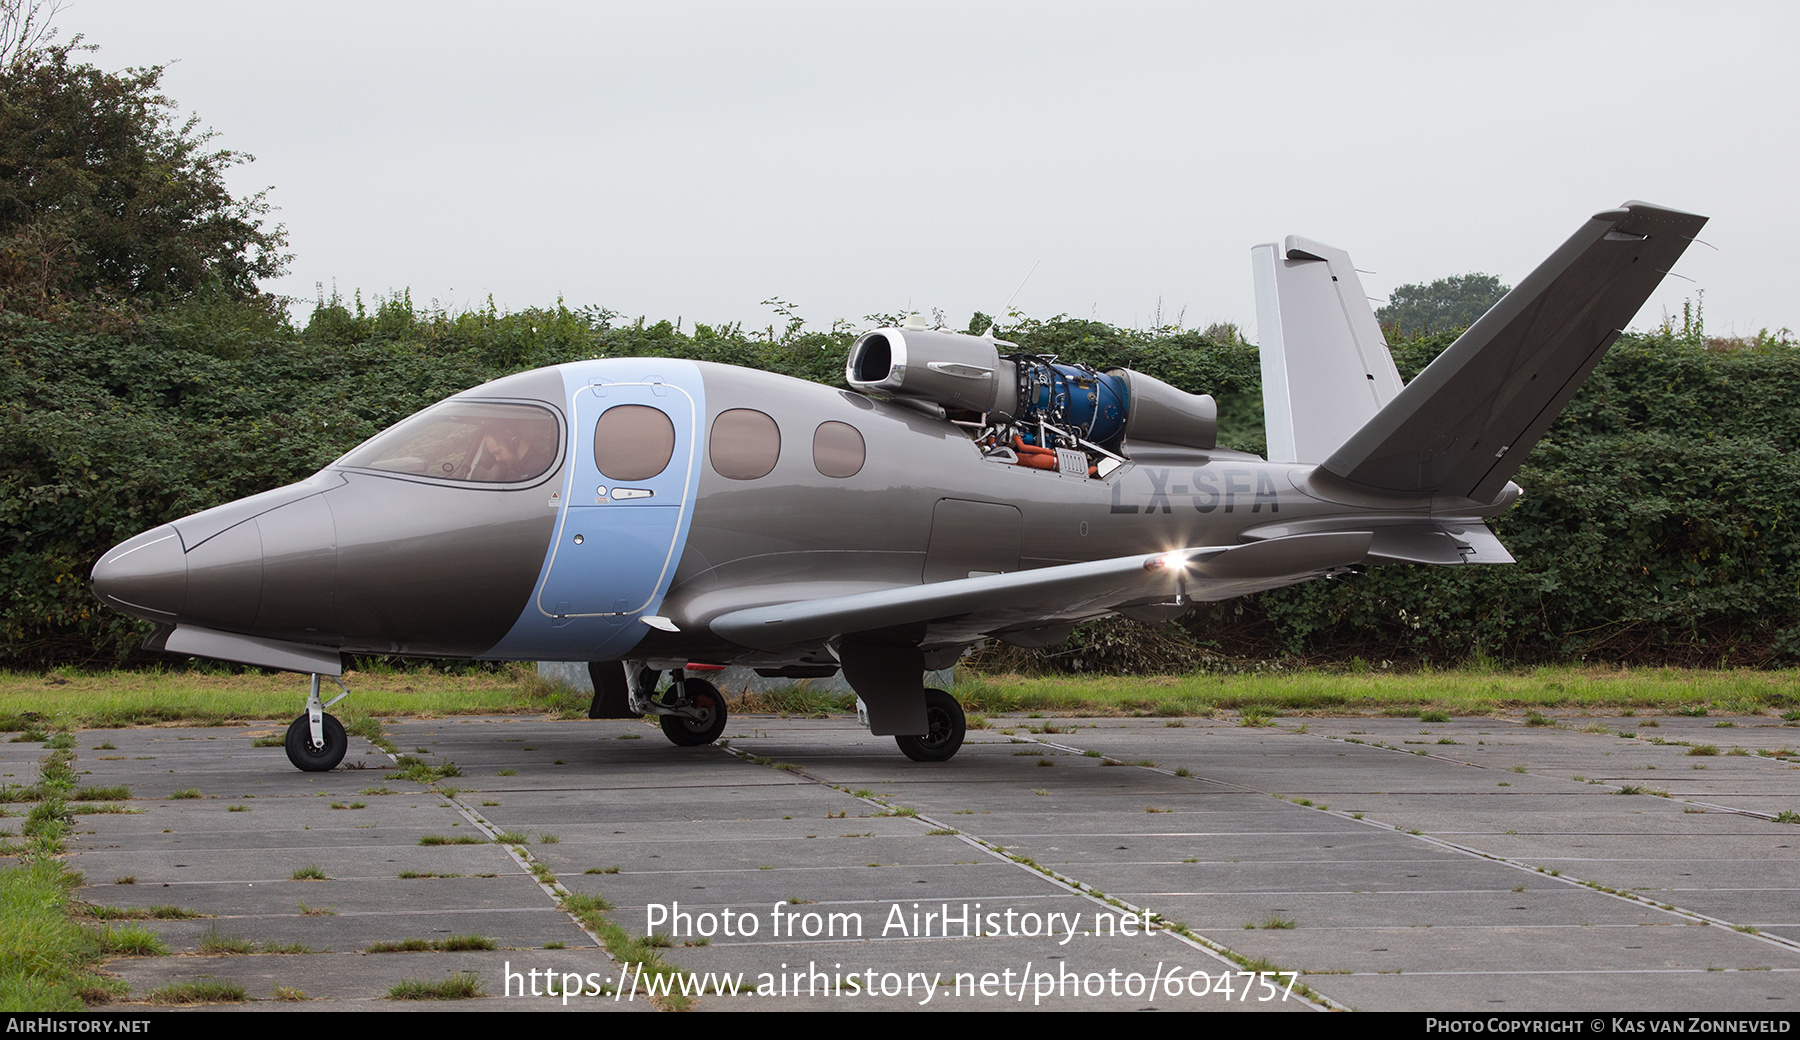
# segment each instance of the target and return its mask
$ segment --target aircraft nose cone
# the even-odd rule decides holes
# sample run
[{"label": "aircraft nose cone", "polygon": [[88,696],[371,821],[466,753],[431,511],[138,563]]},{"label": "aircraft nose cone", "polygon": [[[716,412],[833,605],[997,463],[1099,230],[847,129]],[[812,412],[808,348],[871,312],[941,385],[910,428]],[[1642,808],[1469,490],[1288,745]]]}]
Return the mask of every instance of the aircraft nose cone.
[{"label": "aircraft nose cone", "polygon": [[129,539],[104,554],[94,567],[91,580],[94,592],[105,603],[133,616],[156,622],[171,622],[184,606],[187,590],[187,567],[181,540],[173,526],[163,525]]}]

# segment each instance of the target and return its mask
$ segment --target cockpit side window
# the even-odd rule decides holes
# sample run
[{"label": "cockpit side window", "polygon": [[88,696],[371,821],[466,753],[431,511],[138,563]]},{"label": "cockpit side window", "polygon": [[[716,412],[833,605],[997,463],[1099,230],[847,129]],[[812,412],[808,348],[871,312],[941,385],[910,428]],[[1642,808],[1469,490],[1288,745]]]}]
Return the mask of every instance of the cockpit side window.
[{"label": "cockpit side window", "polygon": [[524,483],[545,475],[558,458],[559,423],[549,409],[525,404],[452,400],[430,408],[388,429],[339,459],[338,465],[408,475],[480,483]]},{"label": "cockpit side window", "polygon": [[628,404],[611,407],[602,413],[596,423],[594,438],[595,465],[610,480],[634,482],[650,479],[665,470],[672,458],[676,437],[673,424],[667,414],[655,408],[643,405]]}]

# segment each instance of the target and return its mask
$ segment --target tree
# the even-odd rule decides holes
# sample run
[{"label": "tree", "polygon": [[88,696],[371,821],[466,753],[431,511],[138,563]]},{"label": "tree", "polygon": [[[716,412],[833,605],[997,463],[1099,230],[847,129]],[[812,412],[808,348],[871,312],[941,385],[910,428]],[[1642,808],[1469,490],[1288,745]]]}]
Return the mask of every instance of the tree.
[{"label": "tree", "polygon": [[1389,303],[1376,311],[1376,317],[1384,327],[1393,328],[1405,334],[1416,336],[1468,327],[1510,290],[1498,277],[1478,272],[1436,280],[1428,285],[1409,284],[1398,287],[1391,293]]},{"label": "tree", "polygon": [[222,182],[225,171],[252,158],[240,152],[207,148],[213,133],[199,130],[197,117],[179,121],[175,103],[158,92],[163,66],[109,73],[79,59],[92,46],[54,40],[43,5],[25,0],[0,1],[0,218],[0,308],[43,313],[55,303],[71,299],[156,306],[214,291],[242,301],[261,298],[256,282],[285,272],[285,228],[265,228],[266,192],[234,199]]}]

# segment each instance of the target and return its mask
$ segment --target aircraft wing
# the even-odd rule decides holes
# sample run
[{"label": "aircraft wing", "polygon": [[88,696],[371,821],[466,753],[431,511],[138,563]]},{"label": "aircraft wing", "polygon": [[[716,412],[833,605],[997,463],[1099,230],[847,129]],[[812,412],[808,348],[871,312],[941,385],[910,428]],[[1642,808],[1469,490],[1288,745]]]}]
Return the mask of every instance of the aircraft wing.
[{"label": "aircraft wing", "polygon": [[926,624],[945,642],[1103,615],[1130,604],[1223,599],[1306,580],[1364,560],[1369,555],[1372,531],[1299,534],[1232,546],[1191,547],[1160,554],[1132,556],[742,609],[714,617],[709,626],[714,633],[739,645],[769,650],[801,644],[816,644],[839,636]]}]

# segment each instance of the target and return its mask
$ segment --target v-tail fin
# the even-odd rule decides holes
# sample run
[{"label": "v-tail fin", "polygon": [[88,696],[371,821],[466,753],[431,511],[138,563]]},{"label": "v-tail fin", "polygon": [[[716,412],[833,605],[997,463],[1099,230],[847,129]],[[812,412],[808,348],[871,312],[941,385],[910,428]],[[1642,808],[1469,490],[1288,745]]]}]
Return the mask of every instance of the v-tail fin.
[{"label": "v-tail fin", "polygon": [[1401,391],[1401,381],[1347,252],[1296,236],[1289,236],[1279,247],[1271,243],[1252,248],[1268,457],[1273,462],[1321,463]]},{"label": "v-tail fin", "polygon": [[1363,488],[1381,491],[1454,495],[1480,502],[1495,501],[1525,458],[1698,233],[1708,218],[1634,201],[1591,217],[1576,233],[1325,459],[1321,469]]}]

